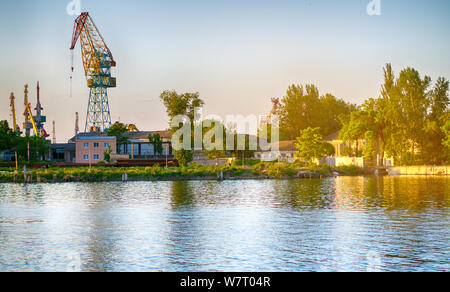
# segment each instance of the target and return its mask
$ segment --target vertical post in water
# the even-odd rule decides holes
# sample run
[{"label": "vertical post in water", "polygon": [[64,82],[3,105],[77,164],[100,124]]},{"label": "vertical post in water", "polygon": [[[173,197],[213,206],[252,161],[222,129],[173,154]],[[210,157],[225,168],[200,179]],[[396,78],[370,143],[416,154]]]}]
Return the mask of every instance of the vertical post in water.
[{"label": "vertical post in water", "polygon": [[25,164],[24,168],[24,172],[23,170],[24,176],[24,182],[26,185],[27,181],[27,169]]}]

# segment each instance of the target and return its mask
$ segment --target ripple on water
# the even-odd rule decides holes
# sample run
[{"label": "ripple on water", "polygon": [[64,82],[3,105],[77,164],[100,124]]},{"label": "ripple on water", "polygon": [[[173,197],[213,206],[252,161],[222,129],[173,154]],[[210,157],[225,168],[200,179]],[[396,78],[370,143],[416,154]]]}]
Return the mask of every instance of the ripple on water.
[{"label": "ripple on water", "polygon": [[337,179],[274,181],[224,181],[97,183],[84,184],[80,183],[28,185],[0,184],[0,271],[61,271],[77,269],[89,271],[365,271],[369,268],[390,271],[449,271],[449,227],[450,179],[423,177],[342,177]]}]

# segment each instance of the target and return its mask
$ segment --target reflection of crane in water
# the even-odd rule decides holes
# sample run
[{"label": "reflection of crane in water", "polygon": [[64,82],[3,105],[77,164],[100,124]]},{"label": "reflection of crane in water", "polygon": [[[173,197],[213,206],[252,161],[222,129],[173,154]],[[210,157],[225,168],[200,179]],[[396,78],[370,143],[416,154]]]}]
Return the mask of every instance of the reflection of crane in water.
[{"label": "reflection of crane in water", "polygon": [[[87,80],[87,84],[90,89],[90,93],[87,112],[85,131],[106,131],[111,125],[111,120],[107,88],[112,88],[116,87],[116,78],[111,77],[111,67],[115,67],[116,63],[110,51],[94,22],[87,12],[83,12],[75,21],[71,46],[72,53],[79,39],[80,41],[83,65]],[[72,73],[73,71],[73,53],[72,55]]]}]

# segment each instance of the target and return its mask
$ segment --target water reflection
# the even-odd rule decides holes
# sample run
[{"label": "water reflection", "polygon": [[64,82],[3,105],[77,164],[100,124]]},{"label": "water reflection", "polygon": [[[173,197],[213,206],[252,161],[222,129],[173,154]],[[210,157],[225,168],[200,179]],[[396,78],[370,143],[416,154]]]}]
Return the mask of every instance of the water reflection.
[{"label": "water reflection", "polygon": [[450,228],[448,223],[450,179],[443,177],[341,177],[336,179],[276,181],[205,181],[112,183],[33,185],[0,184],[0,271],[65,271],[70,267],[73,253],[80,255],[80,269],[86,271],[339,271],[366,271],[370,253],[380,255],[381,269],[391,271],[418,271],[425,270],[448,271],[450,254],[448,243]]}]

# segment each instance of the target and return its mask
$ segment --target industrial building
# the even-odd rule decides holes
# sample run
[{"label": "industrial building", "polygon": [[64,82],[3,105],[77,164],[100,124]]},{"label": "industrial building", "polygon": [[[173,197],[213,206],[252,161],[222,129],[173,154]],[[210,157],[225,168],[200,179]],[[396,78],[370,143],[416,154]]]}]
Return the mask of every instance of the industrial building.
[{"label": "industrial building", "polygon": [[[143,159],[164,158],[166,157],[173,158],[173,151],[171,141],[171,136],[169,131],[140,131],[138,132],[129,132],[124,135],[128,138],[129,143],[121,146],[120,153],[129,155],[131,159]],[[154,135],[159,134],[161,138],[162,144],[162,153],[155,153],[154,145],[150,143],[149,138],[150,135]]]}]

